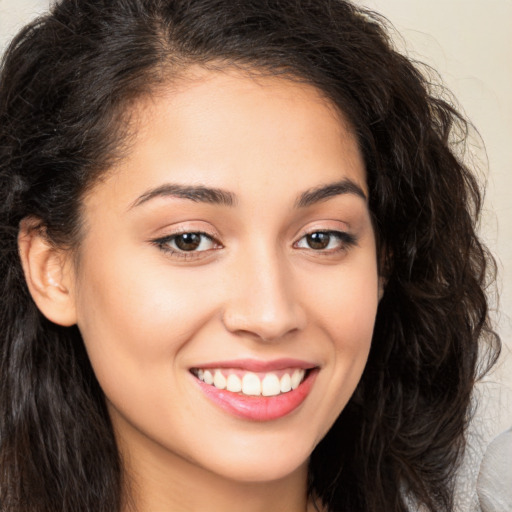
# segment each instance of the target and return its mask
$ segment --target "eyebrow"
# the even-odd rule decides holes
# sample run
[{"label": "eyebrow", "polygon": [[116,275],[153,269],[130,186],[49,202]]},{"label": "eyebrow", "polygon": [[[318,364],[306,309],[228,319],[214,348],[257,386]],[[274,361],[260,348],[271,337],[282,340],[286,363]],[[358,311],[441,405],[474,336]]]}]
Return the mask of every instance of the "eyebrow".
[{"label": "eyebrow", "polygon": [[[234,193],[221,189],[208,187],[201,185],[165,184],[150,190],[142,195],[131,205],[129,209],[136,207],[158,197],[171,197],[187,199],[196,202],[220,205],[231,207],[237,205],[237,199]],[[295,202],[295,208],[305,208],[314,204],[336,196],[347,194],[353,194],[367,201],[367,196],[359,185],[349,179],[343,179],[341,181],[309,189],[302,193]]]},{"label": "eyebrow", "polygon": [[360,197],[367,202],[367,196],[361,187],[353,181],[349,179],[343,179],[341,181],[321,186],[305,191],[300,195],[295,204],[296,208],[304,208],[316,203],[323,201],[335,196],[347,194],[353,194]]},{"label": "eyebrow", "polygon": [[141,195],[130,207],[131,208],[138,206],[158,197],[171,197],[187,199],[196,202],[222,205],[227,206],[234,206],[236,203],[236,198],[234,194],[225,190],[198,185],[164,184]]}]

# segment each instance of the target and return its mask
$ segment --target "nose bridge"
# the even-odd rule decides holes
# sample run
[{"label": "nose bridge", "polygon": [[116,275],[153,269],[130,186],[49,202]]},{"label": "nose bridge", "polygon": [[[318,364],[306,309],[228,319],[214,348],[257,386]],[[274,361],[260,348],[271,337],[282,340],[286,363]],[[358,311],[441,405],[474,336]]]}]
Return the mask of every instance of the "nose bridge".
[{"label": "nose bridge", "polygon": [[292,331],[303,329],[305,322],[305,316],[294,290],[292,273],[285,257],[275,248],[262,243],[257,250],[244,252],[237,260],[234,275],[235,280],[233,290],[227,302],[224,314],[224,322],[228,330],[239,333],[243,332],[254,335],[263,340],[272,340],[283,336]]}]

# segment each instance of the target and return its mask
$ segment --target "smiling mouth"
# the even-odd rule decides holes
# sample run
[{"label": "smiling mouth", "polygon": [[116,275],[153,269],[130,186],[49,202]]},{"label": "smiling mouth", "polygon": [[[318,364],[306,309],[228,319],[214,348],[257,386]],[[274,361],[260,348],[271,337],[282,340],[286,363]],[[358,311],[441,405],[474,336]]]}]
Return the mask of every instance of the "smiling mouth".
[{"label": "smiling mouth", "polygon": [[263,422],[276,420],[287,416],[299,408],[309,395],[320,370],[317,365],[290,359],[283,359],[269,362],[265,362],[253,360],[241,360],[190,368],[190,374],[196,380],[199,389],[208,400],[229,414],[244,420]]},{"label": "smiling mouth", "polygon": [[254,372],[237,369],[217,368],[210,368],[206,369],[198,368],[192,368],[191,372],[198,380],[219,390],[225,390],[247,396],[258,396],[269,397],[281,395],[297,389],[307,376],[310,370],[302,368],[292,368],[269,372]]}]

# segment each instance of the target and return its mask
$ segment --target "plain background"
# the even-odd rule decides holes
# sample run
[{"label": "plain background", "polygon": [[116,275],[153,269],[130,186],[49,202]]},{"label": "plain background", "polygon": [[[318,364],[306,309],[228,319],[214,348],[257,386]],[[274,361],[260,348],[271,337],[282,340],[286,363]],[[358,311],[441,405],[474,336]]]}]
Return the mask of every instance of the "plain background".
[{"label": "plain background", "polygon": [[[472,122],[482,138],[473,137],[471,148],[488,182],[484,212],[480,232],[498,261],[499,275],[499,308],[494,304],[494,315],[504,346],[500,364],[479,388],[480,403],[472,435],[476,443],[484,445],[498,433],[512,426],[512,202],[510,198],[512,194],[512,0],[353,0],[358,4],[378,12],[387,17],[396,29],[394,39],[397,46],[411,58],[429,64],[440,73],[442,81],[458,98],[459,107]],[[49,0],[0,0],[0,54],[10,39],[23,24],[48,7]],[[468,483],[462,490],[464,497],[459,504],[461,512],[473,510],[469,497],[478,469],[477,461],[483,450],[475,449],[472,454]]]}]

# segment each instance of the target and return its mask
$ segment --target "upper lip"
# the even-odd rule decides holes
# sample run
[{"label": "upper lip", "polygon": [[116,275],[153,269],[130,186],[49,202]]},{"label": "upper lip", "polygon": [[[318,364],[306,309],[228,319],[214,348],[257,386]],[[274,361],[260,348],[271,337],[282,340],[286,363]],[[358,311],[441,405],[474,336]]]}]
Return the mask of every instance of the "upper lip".
[{"label": "upper lip", "polygon": [[249,359],[240,359],[224,361],[211,362],[194,366],[194,368],[207,369],[220,369],[224,368],[228,369],[239,369],[254,372],[267,372],[295,368],[308,370],[309,369],[316,368],[318,365],[314,363],[302,360],[291,358],[282,358],[269,361],[247,358]]}]

